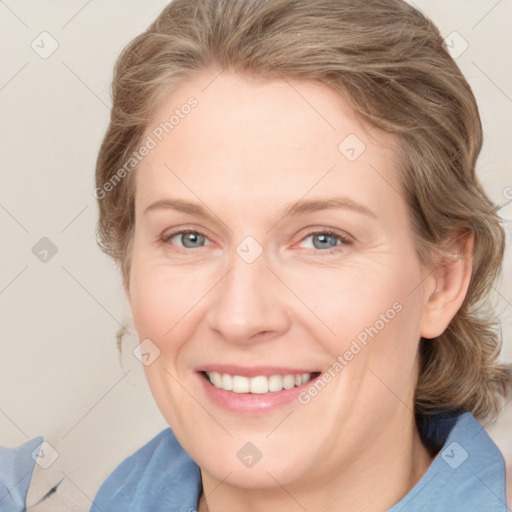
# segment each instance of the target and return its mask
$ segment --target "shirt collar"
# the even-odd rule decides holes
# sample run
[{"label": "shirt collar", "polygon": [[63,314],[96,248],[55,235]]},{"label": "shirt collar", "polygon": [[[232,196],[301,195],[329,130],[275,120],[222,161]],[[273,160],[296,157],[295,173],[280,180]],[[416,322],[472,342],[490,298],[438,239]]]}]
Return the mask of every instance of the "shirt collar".
[{"label": "shirt collar", "polygon": [[501,452],[472,414],[464,413],[458,416],[441,449],[424,475],[404,497],[387,512],[444,512],[448,510],[452,512],[484,511],[489,512],[506,512],[505,465]]}]

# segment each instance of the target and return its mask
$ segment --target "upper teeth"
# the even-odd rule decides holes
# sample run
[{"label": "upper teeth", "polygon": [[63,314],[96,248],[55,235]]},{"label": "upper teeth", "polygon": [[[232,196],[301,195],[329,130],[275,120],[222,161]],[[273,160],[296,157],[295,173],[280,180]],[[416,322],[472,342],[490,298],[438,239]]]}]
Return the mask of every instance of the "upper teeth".
[{"label": "upper teeth", "polygon": [[260,376],[250,378],[238,375],[222,374],[218,372],[206,372],[211,383],[216,387],[227,391],[231,391],[237,393],[256,393],[261,394],[269,392],[276,392],[285,389],[290,389],[295,386],[299,386],[307,382],[311,379],[311,374],[307,373],[294,375],[282,375]]}]

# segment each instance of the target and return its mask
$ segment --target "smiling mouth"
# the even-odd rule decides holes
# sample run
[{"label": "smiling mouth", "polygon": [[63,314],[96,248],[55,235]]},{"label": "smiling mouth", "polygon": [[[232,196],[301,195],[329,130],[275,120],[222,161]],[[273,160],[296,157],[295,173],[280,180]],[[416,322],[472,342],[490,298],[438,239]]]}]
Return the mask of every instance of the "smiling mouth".
[{"label": "smiling mouth", "polygon": [[272,393],[290,389],[301,386],[312,380],[318,376],[320,372],[305,373],[299,374],[280,375],[276,374],[274,375],[249,377],[216,372],[202,371],[203,376],[216,388],[237,393],[246,393],[259,394]]}]

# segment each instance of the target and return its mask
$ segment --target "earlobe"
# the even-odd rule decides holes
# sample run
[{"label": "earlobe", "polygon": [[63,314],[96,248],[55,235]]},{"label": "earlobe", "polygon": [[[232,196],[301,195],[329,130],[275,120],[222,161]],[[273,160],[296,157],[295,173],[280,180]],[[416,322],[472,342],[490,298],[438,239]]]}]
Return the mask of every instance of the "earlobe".
[{"label": "earlobe", "polygon": [[458,237],[450,243],[445,255],[432,272],[428,280],[430,284],[427,289],[420,332],[422,338],[434,338],[441,335],[445,330],[462,305],[466,296],[472,273],[472,260],[474,237],[471,232]]}]

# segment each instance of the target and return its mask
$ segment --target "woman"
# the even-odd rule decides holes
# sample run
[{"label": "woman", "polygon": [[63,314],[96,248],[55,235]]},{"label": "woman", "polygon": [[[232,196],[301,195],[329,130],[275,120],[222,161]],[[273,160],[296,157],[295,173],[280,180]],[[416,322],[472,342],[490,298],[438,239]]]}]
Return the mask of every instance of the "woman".
[{"label": "woman", "polygon": [[430,20],[401,0],[268,0],[174,0],[148,29],[126,47],[115,66],[112,118],[98,156],[96,177],[101,247],[121,265],[124,285],[140,344],[140,355],[154,399],[170,426],[120,465],[101,487],[90,510],[104,511],[292,511],[506,510],[504,462],[500,452],[477,421],[494,416],[510,383],[510,372],[496,361],[500,345],[491,314],[482,309],[503,258],[504,237],[495,208],[474,175],[482,140],[481,125],[473,94]]}]

